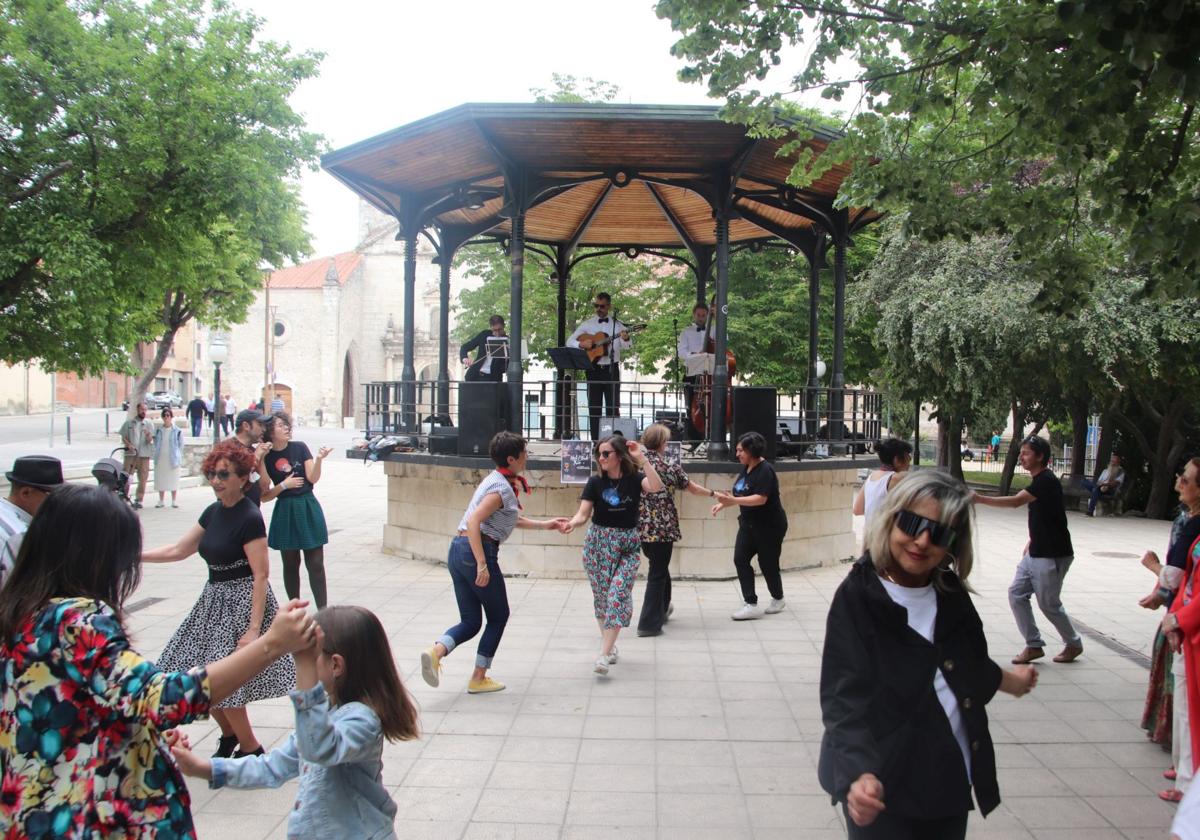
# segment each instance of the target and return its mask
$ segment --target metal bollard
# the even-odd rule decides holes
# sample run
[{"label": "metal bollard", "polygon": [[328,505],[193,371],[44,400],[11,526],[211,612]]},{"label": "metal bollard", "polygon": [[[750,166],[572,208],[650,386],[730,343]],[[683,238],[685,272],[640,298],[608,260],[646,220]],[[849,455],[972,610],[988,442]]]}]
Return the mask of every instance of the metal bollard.
[{"label": "metal bollard", "polygon": [[106,411],[104,415],[105,433],[106,437],[110,435],[109,421],[110,417],[109,412]]},{"label": "metal bollard", "polygon": [[71,416],[67,414],[66,421],[66,441],[67,445],[71,445]]}]

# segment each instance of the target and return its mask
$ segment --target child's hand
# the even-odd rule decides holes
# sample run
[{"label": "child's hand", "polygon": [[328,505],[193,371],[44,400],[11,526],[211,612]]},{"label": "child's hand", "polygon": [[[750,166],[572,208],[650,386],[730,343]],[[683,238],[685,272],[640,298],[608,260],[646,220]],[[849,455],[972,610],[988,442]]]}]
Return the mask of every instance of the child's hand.
[{"label": "child's hand", "polygon": [[188,747],[176,745],[171,747],[172,754],[181,772],[185,775],[208,780],[212,780],[212,764],[210,760],[197,756]]},{"label": "child's hand", "polygon": [[162,731],[163,738],[168,747],[172,747],[179,746],[190,751],[191,745],[187,735],[179,728]]}]

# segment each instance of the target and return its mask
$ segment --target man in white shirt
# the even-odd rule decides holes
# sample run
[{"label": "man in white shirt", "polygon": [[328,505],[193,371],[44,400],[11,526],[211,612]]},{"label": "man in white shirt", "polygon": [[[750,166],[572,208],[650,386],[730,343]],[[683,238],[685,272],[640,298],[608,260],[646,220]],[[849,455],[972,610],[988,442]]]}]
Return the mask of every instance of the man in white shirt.
[{"label": "man in white shirt", "polygon": [[685,402],[684,410],[686,436],[690,440],[699,440],[704,436],[704,430],[696,428],[691,419],[691,409],[694,397],[697,376],[688,376],[686,372],[686,360],[688,356],[705,352],[706,343],[708,336],[705,331],[710,309],[703,303],[697,303],[693,308],[693,322],[682,331],[677,342],[677,356],[684,372],[684,384]]},{"label": "man in white shirt", "polygon": [[[611,305],[611,295],[605,292],[596,294],[594,302],[595,316],[586,320],[578,326],[566,342],[567,346],[588,350],[598,349],[603,352],[592,361],[592,366],[587,373],[587,384],[590,428],[592,440],[599,440],[600,416],[619,416],[619,402],[620,360],[622,351],[632,346],[625,326],[610,315]],[[598,333],[605,334],[603,338],[595,338]]]},{"label": "man in white shirt", "polygon": [[236,403],[232,400],[231,395],[226,394],[223,401],[223,412],[221,422],[223,436],[237,430],[234,423],[234,418],[237,411]]},{"label": "man in white shirt", "polygon": [[1096,507],[1101,496],[1113,496],[1119,491],[1125,479],[1126,475],[1122,465],[1120,455],[1114,453],[1111,457],[1109,466],[1105,468],[1095,482],[1085,478],[1081,483],[1081,488],[1091,493],[1088,507],[1087,516],[1094,516]]},{"label": "man in white shirt", "polygon": [[63,484],[62,468],[59,459],[49,456],[26,456],[15,459],[12,470],[5,474],[10,484],[9,497],[0,499],[0,586],[11,571],[25,533],[33,517],[51,490]]}]

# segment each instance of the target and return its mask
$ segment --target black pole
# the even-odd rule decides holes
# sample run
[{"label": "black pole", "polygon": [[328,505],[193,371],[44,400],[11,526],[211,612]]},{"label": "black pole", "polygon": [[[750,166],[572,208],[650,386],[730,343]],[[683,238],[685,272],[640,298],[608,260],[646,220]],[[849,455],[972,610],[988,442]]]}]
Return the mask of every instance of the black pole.
[{"label": "black pole", "polygon": [[821,386],[817,371],[819,348],[820,271],[824,263],[826,240],[823,234],[815,237],[811,251],[807,253],[809,268],[808,355],[808,373],[806,403],[806,420],[804,432],[814,436],[819,425],[819,395],[817,389]]},{"label": "black pole", "polygon": [[448,245],[443,236],[441,241],[440,266],[439,306],[438,387],[437,414],[449,415],[449,402],[450,380],[448,367],[450,275],[454,249]]},{"label": "black pole", "polygon": [[404,271],[403,363],[401,372],[402,388],[402,414],[404,430],[411,432],[416,431],[415,382],[416,377],[414,353],[416,260],[417,256],[417,231],[414,225],[406,225],[403,233],[405,242]]},{"label": "black pole", "polygon": [[844,315],[846,277],[845,260],[846,236],[843,228],[834,239],[834,276],[835,284],[834,307],[834,339],[831,388],[831,425],[834,433],[833,438],[839,441],[844,438],[843,417],[844,413],[843,392],[845,383],[844,368]]},{"label": "black pole", "polygon": [[918,398],[915,403],[914,420],[914,443],[912,463],[916,467],[920,462],[920,429],[921,407],[921,402]]},{"label": "black pole", "polygon": [[[570,251],[565,245],[557,245],[555,254],[556,262],[555,279],[557,283],[556,294],[556,347],[565,347],[567,333],[566,326],[567,290],[571,266]],[[560,440],[564,438],[568,432],[570,412],[569,402],[574,396],[574,381],[568,384],[566,380],[567,372],[559,367],[556,371],[555,402],[555,438]]]},{"label": "black pole", "polygon": [[524,253],[525,201],[524,189],[521,188],[512,221],[512,235],[510,241],[511,272],[510,289],[510,345],[508,375],[509,399],[509,430],[523,435],[523,374],[521,352],[523,323],[522,317]]},{"label": "black pole", "polygon": [[[723,460],[729,457],[726,424],[726,408],[729,395],[729,379],[726,358],[728,344],[727,337],[727,316],[729,249],[729,211],[726,205],[716,210],[716,295],[714,365],[712,382],[709,452],[710,460]],[[726,192],[727,179],[726,175],[722,180],[722,193]],[[727,202],[722,198],[722,206]]]}]

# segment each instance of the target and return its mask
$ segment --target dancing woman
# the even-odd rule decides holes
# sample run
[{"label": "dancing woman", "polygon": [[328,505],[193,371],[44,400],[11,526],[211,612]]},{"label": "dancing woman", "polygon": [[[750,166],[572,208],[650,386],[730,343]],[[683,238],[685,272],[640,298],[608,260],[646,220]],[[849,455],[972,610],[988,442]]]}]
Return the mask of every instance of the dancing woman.
[{"label": "dancing woman", "polygon": [[510,613],[504,578],[498,563],[498,547],[510,536],[514,528],[557,530],[564,532],[567,519],[535,520],[523,516],[518,495],[521,490],[528,493],[529,487],[523,475],[528,455],[526,440],[518,434],[502,431],[495,435],[489,444],[489,453],[497,467],[476,488],[451,543],[447,562],[460,614],[460,622],[447,630],[421,658],[422,677],[430,686],[437,687],[440,682],[441,660],[458,646],[478,634],[482,626],[481,611],[487,620],[478,646],[475,666],[468,684],[468,694],[487,693],[503,690],[506,685],[487,677]]},{"label": "dancing woman", "polygon": [[632,591],[639,563],[639,541],[638,519],[641,494],[660,491],[663,486],[653,464],[647,460],[637,442],[626,442],[622,435],[614,435],[600,439],[595,448],[599,468],[584,487],[579,508],[567,525],[567,533],[592,519],[583,547],[583,562],[593,593],[595,616],[600,630],[601,648],[593,668],[595,674],[606,675],[618,658],[616,643],[621,628],[630,626],[632,616]]}]

